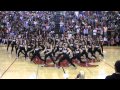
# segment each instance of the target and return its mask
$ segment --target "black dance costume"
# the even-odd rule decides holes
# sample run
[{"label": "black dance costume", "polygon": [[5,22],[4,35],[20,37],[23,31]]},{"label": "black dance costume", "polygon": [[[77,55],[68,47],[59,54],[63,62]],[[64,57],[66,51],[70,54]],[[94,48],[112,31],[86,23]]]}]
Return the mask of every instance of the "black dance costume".
[{"label": "black dance costume", "polygon": [[60,59],[58,63],[58,66],[60,66],[60,62],[61,62],[66,59],[72,66],[77,67],[73,64],[72,59],[71,60],[67,49],[68,48],[63,48],[62,52],[64,53],[62,53],[63,57],[61,58]]},{"label": "black dance costume", "polygon": [[[18,53],[17,56],[18,56],[18,58],[20,53],[24,54],[24,57],[26,52],[25,49],[25,47],[22,43],[19,47]],[[23,53],[23,51],[24,51],[24,52]],[[27,57],[25,57],[25,58],[26,58]]]},{"label": "black dance costume", "polygon": [[16,40],[14,40],[16,39],[12,40],[11,45],[12,49],[11,50],[11,55],[14,50],[14,48],[16,45]]},{"label": "black dance costume", "polygon": [[96,57],[94,52],[92,48],[92,45],[88,45],[88,53],[92,53],[90,54],[96,59],[98,58]]},{"label": "black dance costume", "polygon": [[7,44],[7,52],[8,50],[8,49],[12,41],[9,37]]},{"label": "black dance costume", "polygon": [[62,50],[63,52],[63,48],[59,46],[58,45],[57,50],[59,53],[57,57],[56,58],[56,62],[58,60],[63,53]]},{"label": "black dance costume", "polygon": [[2,38],[0,38],[0,45],[2,42]]},{"label": "black dance costume", "polygon": [[88,54],[85,48],[85,46],[82,46],[82,51],[81,56],[84,56],[85,55],[87,59],[91,60],[92,59],[88,57]]},{"label": "black dance costume", "polygon": [[31,61],[33,61],[33,59],[37,56],[40,60],[45,61],[41,58],[40,53],[42,49],[41,49],[38,47],[37,46],[34,50],[33,57],[32,55]]},{"label": "black dance costume", "polygon": [[101,50],[99,45],[96,45],[94,48],[94,53],[98,52],[103,58],[104,56],[102,52],[102,50]]},{"label": "black dance costume", "polygon": [[47,46],[47,48],[45,52],[45,58],[44,63],[46,66],[46,61],[47,57],[51,57],[49,58],[54,62],[52,63],[56,64],[53,58],[53,50],[51,50],[51,48]]},{"label": "black dance costume", "polygon": [[76,48],[74,52],[74,54],[72,58],[70,59],[74,60],[72,59],[77,59],[82,63],[86,63],[82,61],[81,58],[81,54],[80,50]]},{"label": "black dance costume", "polygon": [[[30,44],[27,46],[27,49],[25,53],[25,58],[30,56],[30,52],[33,53],[31,51],[33,50],[33,46],[34,45]],[[28,54],[29,52],[29,56]]]}]

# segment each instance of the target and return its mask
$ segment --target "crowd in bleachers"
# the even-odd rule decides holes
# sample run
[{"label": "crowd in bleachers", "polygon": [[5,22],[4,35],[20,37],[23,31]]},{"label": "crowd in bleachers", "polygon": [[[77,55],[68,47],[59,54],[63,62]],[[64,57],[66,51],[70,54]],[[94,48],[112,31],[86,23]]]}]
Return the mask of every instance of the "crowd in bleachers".
[{"label": "crowd in bleachers", "polygon": [[31,33],[35,35],[39,35],[40,34],[42,35],[47,32],[50,32],[54,34],[55,26],[56,25],[55,18],[56,14],[59,12],[60,16],[60,21],[59,23],[60,27],[60,31],[62,34],[68,32],[74,33],[82,35],[88,34],[94,36],[92,37],[102,35],[104,39],[105,44],[108,45],[120,45],[120,32],[119,23],[120,15],[118,11],[0,11],[0,36],[5,38],[6,36],[6,35],[10,34],[12,36],[16,35],[21,34],[25,35],[25,33]]}]

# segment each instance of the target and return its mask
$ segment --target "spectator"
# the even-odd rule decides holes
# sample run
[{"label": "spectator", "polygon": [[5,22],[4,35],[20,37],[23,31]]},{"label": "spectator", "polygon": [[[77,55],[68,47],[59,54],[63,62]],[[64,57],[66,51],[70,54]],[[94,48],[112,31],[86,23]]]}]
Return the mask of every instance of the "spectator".
[{"label": "spectator", "polygon": [[113,75],[106,76],[105,80],[106,79],[120,79],[120,60],[118,60],[117,62],[116,60],[115,67],[115,73],[111,74]]},{"label": "spectator", "polygon": [[85,28],[83,32],[85,36],[88,36],[88,29],[86,25]]},{"label": "spectator", "polygon": [[[120,12],[112,11],[60,11],[60,22],[58,22],[60,25],[60,30],[62,34],[66,33],[64,32],[70,30],[73,32],[81,35],[81,34],[94,36],[97,37],[104,34],[104,37],[108,38],[108,29],[118,33],[120,34],[119,26]],[[37,33],[41,28],[41,33],[43,36],[43,31],[44,31],[46,35],[47,33],[45,32],[49,32],[48,33],[55,29],[55,25],[56,25],[54,18],[57,14],[58,11],[1,11],[0,14],[0,28],[7,31],[7,32],[8,33],[4,32],[4,36],[8,35],[11,33],[18,34],[19,32],[23,32],[23,33],[27,31],[28,30],[32,33],[36,31]],[[110,39],[111,41],[111,38]]]},{"label": "spectator", "polygon": [[113,46],[115,45],[115,41],[113,36],[110,40],[110,45]]},{"label": "spectator", "polygon": [[120,45],[120,34],[119,36],[119,47]]},{"label": "spectator", "polygon": [[108,47],[108,41],[107,37],[104,37],[104,45],[107,45]]},{"label": "spectator", "polygon": [[116,45],[118,46],[119,44],[119,38],[118,34],[115,38]]},{"label": "spectator", "polygon": [[97,31],[96,27],[93,31],[93,38],[95,39],[97,35]]},{"label": "spectator", "polygon": [[107,30],[108,30],[107,26],[105,26],[103,27],[104,31],[103,29],[104,33],[104,36],[107,37]]}]

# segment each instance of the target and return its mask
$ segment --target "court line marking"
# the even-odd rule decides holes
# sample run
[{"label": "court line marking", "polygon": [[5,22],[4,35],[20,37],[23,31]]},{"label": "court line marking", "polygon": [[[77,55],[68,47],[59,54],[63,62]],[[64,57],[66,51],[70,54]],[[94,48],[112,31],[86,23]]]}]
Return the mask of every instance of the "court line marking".
[{"label": "court line marking", "polygon": [[39,65],[38,63],[36,75],[36,79],[37,79],[39,70]]},{"label": "court line marking", "polygon": [[92,74],[94,73],[88,68],[90,67],[86,67],[87,70]]},{"label": "court line marking", "polygon": [[62,66],[62,69],[64,73],[65,74],[66,74],[65,70]]},{"label": "court line marking", "polygon": [[2,78],[5,73],[6,73],[15,62],[17,58],[10,64],[10,65],[3,73],[0,77],[0,80]]},{"label": "court line marking", "polygon": [[104,61],[103,62],[109,66],[113,69],[115,68],[113,66],[109,64]]}]

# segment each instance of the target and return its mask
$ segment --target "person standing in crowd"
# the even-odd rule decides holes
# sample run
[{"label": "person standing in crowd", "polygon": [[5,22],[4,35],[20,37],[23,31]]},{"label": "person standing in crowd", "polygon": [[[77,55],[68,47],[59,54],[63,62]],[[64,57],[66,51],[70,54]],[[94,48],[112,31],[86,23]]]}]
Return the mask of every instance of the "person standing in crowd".
[{"label": "person standing in crowd", "polygon": [[114,46],[115,45],[115,41],[113,35],[110,40],[110,46]]},{"label": "person standing in crowd", "polygon": [[85,36],[88,36],[88,29],[86,25],[83,32]]},{"label": "person standing in crowd", "polygon": [[119,35],[119,47],[120,45],[120,33]]},{"label": "person standing in crowd", "polygon": [[93,31],[93,38],[95,39],[97,36],[97,31],[96,27]]},{"label": "person standing in crowd", "polygon": [[108,39],[107,37],[104,37],[104,38],[103,42],[104,40],[103,44],[106,46],[110,45],[109,44]]},{"label": "person standing in crowd", "polygon": [[115,38],[116,45],[119,46],[119,41],[120,43],[119,39],[119,36],[117,35]]},{"label": "person standing in crowd", "polygon": [[104,31],[104,37],[107,37],[107,32],[108,30],[107,26],[105,26],[103,27]]}]

